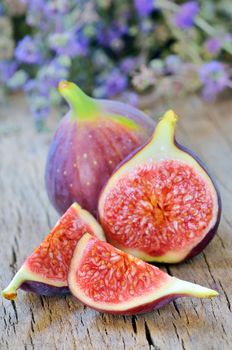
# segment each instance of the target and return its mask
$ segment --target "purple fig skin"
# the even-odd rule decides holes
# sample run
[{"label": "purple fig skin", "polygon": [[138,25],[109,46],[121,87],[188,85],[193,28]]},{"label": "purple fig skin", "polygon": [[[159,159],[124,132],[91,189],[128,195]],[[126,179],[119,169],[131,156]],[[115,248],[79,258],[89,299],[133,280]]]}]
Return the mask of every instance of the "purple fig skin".
[{"label": "purple fig skin", "polygon": [[148,134],[151,135],[154,129],[155,125],[155,121],[146,115],[140,110],[136,108],[126,104],[122,102],[103,99],[99,99],[98,101],[99,105],[101,105],[103,110],[111,114],[120,115],[127,117],[132,120],[139,124],[143,129],[144,127],[146,131],[147,130]]},{"label": "purple fig skin", "polygon": [[[146,141],[151,135],[154,129],[154,121],[138,110],[123,103],[115,101],[95,100],[95,104],[100,108],[100,115],[93,119],[79,120],[73,120],[71,113],[68,113],[61,121],[52,141],[48,155],[45,173],[45,183],[49,199],[57,211],[62,215],[72,203],[76,201],[96,217],[98,198],[101,190],[118,164],[135,149]],[[123,123],[116,122],[110,115],[119,115],[125,118],[126,117],[137,124],[136,130]],[[104,119],[101,117],[107,115]]]},{"label": "purple fig skin", "polygon": [[[190,259],[201,253],[210,242],[213,238],[217,232],[221,217],[222,203],[220,193],[214,179],[210,173],[208,168],[206,165],[195,152],[182,145],[177,142],[174,136],[174,145],[182,151],[185,152],[195,159],[211,180],[216,191],[217,197],[218,208],[217,217],[215,224],[209,231],[203,239],[192,249],[184,259],[180,260],[177,264],[181,263]],[[122,162],[118,164],[113,173],[114,174],[120,167],[126,163],[137,154],[141,152],[150,142],[151,138],[144,143],[144,144],[140,146],[128,155]],[[101,194],[104,190],[104,186],[99,196],[101,198]],[[99,212],[98,214],[98,219],[100,222]],[[159,262],[161,265],[166,263]]]},{"label": "purple fig skin", "polygon": [[[130,315],[141,314],[151,312],[157,309],[161,308],[167,304],[177,299],[177,298],[185,296],[184,294],[180,294],[176,295],[172,294],[174,295],[169,295],[158,299],[150,303],[139,306],[132,309],[121,311],[116,312],[116,311],[112,312],[95,308],[96,311],[102,312],[110,314],[126,315]],[[31,281],[22,284],[21,289],[27,292],[31,292],[43,296],[53,296],[51,297],[58,296],[63,296],[70,295],[69,288],[65,287],[56,287],[43,283]]]},{"label": "purple fig skin", "polygon": [[120,315],[126,315],[124,316],[143,314],[155,311],[155,310],[159,309],[180,297],[188,296],[184,294],[171,294],[173,295],[168,295],[146,304],[135,307],[131,309],[120,311],[115,311],[103,310],[91,307],[92,308],[97,311],[109,314]]},{"label": "purple fig skin", "polygon": [[37,294],[37,295],[48,296],[64,296],[70,294],[69,288],[67,287],[57,287],[49,285],[44,283],[32,281],[27,281],[20,286],[20,290],[21,289],[27,292],[31,292]]}]

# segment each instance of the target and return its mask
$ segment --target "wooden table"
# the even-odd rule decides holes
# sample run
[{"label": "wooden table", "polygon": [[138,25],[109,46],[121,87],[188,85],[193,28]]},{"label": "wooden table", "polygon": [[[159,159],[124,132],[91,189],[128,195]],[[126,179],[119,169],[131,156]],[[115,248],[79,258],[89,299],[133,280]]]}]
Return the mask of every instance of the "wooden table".
[{"label": "wooden table", "polygon": [[[179,123],[178,134],[179,140],[197,152],[205,160],[215,176],[223,198],[223,215],[218,234],[202,254],[189,261],[178,266],[169,266],[167,269],[169,273],[184,279],[217,289],[221,295],[211,300],[190,299],[190,298],[179,299],[160,310],[146,315],[126,317],[101,314],[83,306],[73,297],[69,296],[63,298],[53,297],[41,297],[20,291],[15,302],[1,299],[1,330],[0,349],[21,350],[43,350],[106,349],[127,350],[138,349],[193,350],[232,349],[232,316],[231,312],[232,290],[232,136],[232,102],[228,99],[209,104],[205,104],[195,96],[181,101],[175,101],[173,106],[182,118]],[[57,215],[49,203],[45,192],[43,179],[45,159],[52,133],[48,132],[37,134],[33,127],[33,121],[22,98],[16,96],[0,109],[0,224],[1,288],[5,287],[26,257],[41,240],[56,221]],[[168,107],[164,104],[158,106],[155,111],[156,117]]]}]

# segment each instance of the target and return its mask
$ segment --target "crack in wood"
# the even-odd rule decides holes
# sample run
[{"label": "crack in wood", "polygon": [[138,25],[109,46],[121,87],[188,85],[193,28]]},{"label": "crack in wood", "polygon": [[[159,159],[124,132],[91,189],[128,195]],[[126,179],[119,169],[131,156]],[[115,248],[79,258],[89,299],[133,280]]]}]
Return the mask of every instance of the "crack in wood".
[{"label": "crack in wood", "polygon": [[43,309],[45,310],[45,306],[43,298],[43,296],[39,296],[40,301]]},{"label": "crack in wood", "polygon": [[178,340],[180,340],[180,337],[178,333],[177,328],[174,322],[172,322],[175,332],[176,335]]},{"label": "crack in wood", "polygon": [[91,346],[93,346],[90,334],[89,329],[87,326],[87,332]]},{"label": "crack in wood", "polygon": [[151,333],[146,321],[144,321],[145,333],[146,338],[148,343],[150,347],[155,347],[151,334]]},{"label": "crack in wood", "polygon": [[16,323],[18,323],[18,314],[15,301],[13,300],[11,300],[11,304],[14,311],[15,316],[16,320]]},{"label": "crack in wood", "polygon": [[29,337],[32,349],[35,349],[35,347],[31,333],[30,335],[29,333]]},{"label": "crack in wood", "polygon": [[17,236],[14,236],[14,239],[15,245],[17,249],[18,252],[19,246]]},{"label": "crack in wood", "polygon": [[222,328],[222,329],[225,335],[227,336],[227,333],[224,327],[223,323],[221,324]]},{"label": "crack in wood", "polygon": [[179,309],[176,301],[174,299],[173,303],[174,307],[178,314],[181,319],[180,309],[179,311]]},{"label": "crack in wood", "polygon": [[16,273],[17,267],[16,269],[17,259],[17,255],[15,251],[15,247],[14,246],[10,247],[12,248],[12,259],[10,265],[9,265],[14,275]]},{"label": "crack in wood", "polygon": [[187,350],[187,348],[185,346],[183,338],[181,340],[182,348],[183,350]]},{"label": "crack in wood", "polygon": [[52,314],[53,314],[51,309],[50,306],[48,299],[47,300],[47,306],[49,318],[51,325],[52,323]]},{"label": "crack in wood", "polygon": [[17,233],[19,237],[21,237],[22,231],[22,216],[20,211],[18,207],[16,205],[16,212],[18,217],[17,222]]},{"label": "crack in wood", "polygon": [[223,249],[227,249],[226,248],[224,244],[223,240],[220,235],[221,234],[217,234],[217,236]]},{"label": "crack in wood", "polygon": [[[186,317],[187,325],[191,324],[190,323],[188,314],[185,309],[186,308],[183,309]],[[189,332],[188,329],[188,327],[186,327],[186,331]]]},{"label": "crack in wood", "polygon": [[210,275],[215,284],[216,284],[216,282],[212,272],[210,266],[206,257],[206,255],[204,251],[202,253],[206,264]]},{"label": "crack in wood", "polygon": [[122,337],[123,347],[124,350],[126,349],[124,337]]},{"label": "crack in wood", "polygon": [[82,318],[82,315],[80,321],[83,327],[84,326],[85,326],[84,322]]},{"label": "crack in wood", "polygon": [[225,296],[227,303],[228,308],[231,313],[231,306],[229,298],[220,280],[219,279],[219,283]]},{"label": "crack in wood", "polygon": [[30,306],[31,320],[31,325],[30,323],[31,326],[31,330],[33,334],[34,332],[34,328],[35,320],[33,310]]},{"label": "crack in wood", "polygon": [[9,315],[9,323],[11,327],[12,325],[15,334],[16,334],[15,323],[12,319],[10,312]]},{"label": "crack in wood", "polygon": [[194,310],[198,318],[199,318],[199,315],[193,301],[191,299],[191,303]]},{"label": "crack in wood", "polygon": [[137,334],[137,328],[136,319],[137,319],[135,315],[133,315],[131,319],[132,327],[135,334]]}]

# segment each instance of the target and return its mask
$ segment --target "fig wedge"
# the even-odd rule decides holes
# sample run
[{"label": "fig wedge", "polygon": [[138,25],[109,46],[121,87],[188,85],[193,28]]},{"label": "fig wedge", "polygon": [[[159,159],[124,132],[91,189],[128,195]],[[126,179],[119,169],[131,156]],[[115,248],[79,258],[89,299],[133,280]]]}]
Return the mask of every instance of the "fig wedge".
[{"label": "fig wedge", "polygon": [[40,295],[50,296],[55,295],[60,295],[69,293],[67,282],[67,276],[69,267],[73,252],[78,241],[82,235],[86,232],[96,236],[100,239],[105,240],[104,234],[100,226],[91,214],[84,210],[75,202],[59,220],[51,231],[42,242],[26,260],[14,277],[6,289],[2,290],[2,296],[7,299],[11,300],[16,298],[18,289],[20,288],[26,291],[33,292]]},{"label": "fig wedge", "polygon": [[187,296],[202,298],[209,298],[219,295],[216,291],[188,282],[172,277],[158,268],[147,263],[131,255],[125,253],[112,246],[108,243],[101,241],[86,233],[79,241],[75,249],[71,263],[68,276],[68,283],[71,293],[80,301],[84,304],[96,310],[107,313],[129,315],[143,313],[157,309],[174,300],[180,297]]}]

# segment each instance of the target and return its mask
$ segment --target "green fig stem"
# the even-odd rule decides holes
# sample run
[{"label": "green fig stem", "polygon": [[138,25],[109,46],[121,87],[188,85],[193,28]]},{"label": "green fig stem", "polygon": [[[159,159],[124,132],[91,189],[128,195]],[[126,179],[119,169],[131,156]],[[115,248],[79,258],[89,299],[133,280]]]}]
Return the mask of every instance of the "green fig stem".
[{"label": "green fig stem", "polygon": [[175,125],[178,119],[178,117],[173,110],[168,110],[164,115],[157,125],[150,144],[154,145],[162,150],[165,150],[173,146],[174,142],[175,129]]},{"label": "green fig stem", "polygon": [[95,117],[99,111],[99,107],[95,101],[84,93],[78,86],[71,82],[65,81],[61,81],[58,86],[58,90],[68,103],[72,112],[72,116],[71,114],[72,119],[76,120],[80,120],[89,119]]},{"label": "green fig stem", "polygon": [[209,288],[204,287],[197,284],[181,280],[177,278],[173,277],[172,280],[173,280],[172,285],[172,293],[175,294],[180,294],[188,296],[193,296],[199,298],[210,298],[218,296],[219,294],[218,292]]},{"label": "green fig stem", "polygon": [[25,270],[23,265],[13,278],[10,283],[1,293],[3,297],[9,300],[12,300],[16,299],[17,295],[17,290],[27,278],[26,279],[26,274],[24,270]]}]

